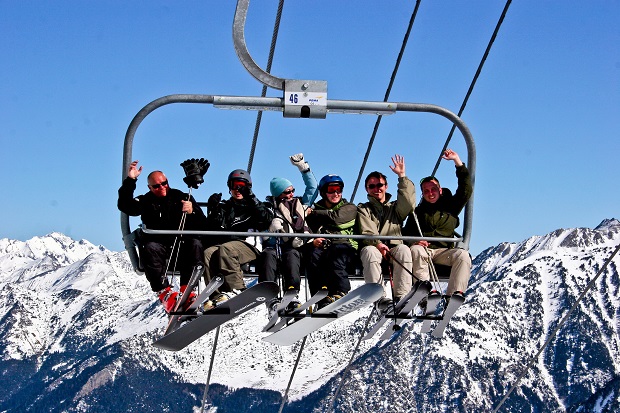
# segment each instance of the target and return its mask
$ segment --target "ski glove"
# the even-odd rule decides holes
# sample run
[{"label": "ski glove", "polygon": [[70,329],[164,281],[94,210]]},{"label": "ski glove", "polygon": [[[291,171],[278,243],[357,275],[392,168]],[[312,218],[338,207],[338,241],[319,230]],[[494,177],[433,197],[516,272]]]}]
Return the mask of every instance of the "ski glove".
[{"label": "ski glove", "polygon": [[207,159],[202,158],[198,159],[193,158],[186,160],[180,164],[183,168],[186,175],[183,180],[188,186],[197,189],[204,181],[203,176],[207,171],[210,165]]},{"label": "ski glove", "polygon": [[284,221],[280,218],[274,218],[271,223],[269,228],[269,232],[284,232],[284,227],[283,225]]},{"label": "ski glove", "polygon": [[303,153],[299,153],[289,157],[292,164],[298,168],[301,173],[306,172],[310,170],[310,166],[309,165],[304,159]]},{"label": "ski glove", "polygon": [[208,211],[214,211],[218,206],[222,199],[222,193],[213,193],[209,198],[207,202],[207,205]]},{"label": "ski glove", "polygon": [[240,188],[239,191],[248,202],[256,206],[257,206],[261,203],[260,202],[252,191],[251,186],[247,185]]}]

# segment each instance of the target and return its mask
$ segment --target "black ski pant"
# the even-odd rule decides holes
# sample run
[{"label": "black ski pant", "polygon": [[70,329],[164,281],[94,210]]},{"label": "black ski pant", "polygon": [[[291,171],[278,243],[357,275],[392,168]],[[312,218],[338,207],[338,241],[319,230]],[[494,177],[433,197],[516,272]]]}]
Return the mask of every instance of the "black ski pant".
[{"label": "black ski pant", "polygon": [[351,287],[348,275],[354,273],[357,255],[355,249],[348,243],[333,243],[326,248],[313,248],[308,258],[307,274],[310,293],[314,294],[325,286],[328,290],[330,295],[338,292],[347,293],[350,291]]},{"label": "black ski pant", "polygon": [[[170,285],[166,272],[167,260],[171,260],[168,266],[168,270],[178,270],[180,274],[180,285],[187,285],[190,279],[194,266],[203,264],[203,247],[200,240],[192,237],[182,237],[177,241],[174,253],[171,255],[174,237],[163,239],[159,238],[156,240],[143,240],[142,243],[140,256],[145,272],[146,277],[150,284],[153,291],[158,292]],[[176,253],[178,250],[178,258]]]},{"label": "black ski pant", "polygon": [[272,247],[264,248],[261,254],[259,265],[259,275],[258,282],[268,281],[277,282],[278,272],[278,268],[280,269],[279,273],[282,275],[284,291],[290,288],[300,290],[300,280],[302,255],[299,250],[288,245],[282,245],[281,250],[280,265],[278,265],[278,259],[276,249]]}]

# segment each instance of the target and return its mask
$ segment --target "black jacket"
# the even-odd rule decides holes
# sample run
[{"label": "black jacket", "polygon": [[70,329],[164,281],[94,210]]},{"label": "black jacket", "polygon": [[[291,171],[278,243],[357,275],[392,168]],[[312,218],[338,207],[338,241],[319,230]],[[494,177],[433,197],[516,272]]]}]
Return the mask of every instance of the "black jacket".
[{"label": "black jacket", "polygon": [[[151,192],[134,197],[134,193],[137,180],[126,177],[118,191],[118,198],[117,205],[119,210],[130,216],[140,216],[147,229],[160,230],[178,230],[183,213],[181,200],[188,200],[188,194],[176,189],[169,188],[166,197],[157,197]],[[201,230],[205,228],[206,220],[204,213],[193,197],[189,196],[189,200],[193,203],[193,213],[187,215],[184,229],[190,230]]]},{"label": "black jacket", "polygon": [[[267,230],[274,216],[268,204],[260,201],[256,204],[250,200],[235,200],[231,199],[222,201],[213,208],[208,210],[207,219],[207,230],[212,231],[233,231],[238,232],[263,231]],[[217,236],[204,238],[205,245],[214,245],[234,240],[245,240],[246,236]]]}]

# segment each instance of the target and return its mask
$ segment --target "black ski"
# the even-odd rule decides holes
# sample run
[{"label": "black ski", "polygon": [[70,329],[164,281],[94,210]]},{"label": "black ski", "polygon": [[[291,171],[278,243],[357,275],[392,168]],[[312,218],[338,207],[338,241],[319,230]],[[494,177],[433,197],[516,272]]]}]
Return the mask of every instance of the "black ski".
[{"label": "black ski", "polygon": [[387,340],[391,337],[393,333],[401,329],[400,323],[407,318],[408,314],[417,306],[420,301],[428,295],[431,290],[431,284],[427,281],[422,281],[417,286],[414,293],[411,297],[400,310],[392,320],[393,320],[384,333],[380,338],[380,340]]},{"label": "black ski", "polygon": [[[308,300],[299,307],[289,312],[284,312],[279,316],[283,318],[270,330],[277,331],[285,325],[289,323],[291,319],[297,319],[301,318],[300,314],[304,311],[308,309],[313,305],[325,298],[328,294],[328,290],[322,289],[316,293]],[[295,317],[296,314],[299,317]]]},{"label": "black ski", "polygon": [[279,291],[278,284],[271,282],[263,282],[259,283],[226,301],[221,302],[214,308],[204,313],[194,316],[192,320],[182,325],[178,328],[153,343],[154,346],[163,349],[173,351],[177,351],[182,349],[207,333],[228,321],[276,297]]},{"label": "black ski", "polygon": [[[438,306],[441,301],[442,297],[441,293],[435,290],[434,290],[428,295],[426,310],[423,316],[430,317],[424,320],[421,329],[421,333],[427,333],[431,332],[433,319],[431,318],[436,311]],[[440,320],[440,317],[435,318]]]},{"label": "black ski", "polygon": [[199,264],[194,267],[187,286],[186,289],[181,297],[177,302],[174,308],[173,313],[181,309],[191,293],[198,284],[202,275],[204,271],[204,266]]},{"label": "black ski", "polygon": [[266,326],[262,330],[263,332],[270,331],[274,326],[279,319],[279,315],[288,305],[291,301],[297,297],[298,291],[296,290],[286,290],[282,298],[277,305],[275,313],[271,317],[268,322]]},{"label": "black ski", "polygon": [[412,290],[399,300],[398,303],[391,305],[384,314],[380,315],[376,322],[369,332],[363,337],[363,340],[367,340],[371,338],[375,334],[383,327],[394,314],[394,310],[396,310],[397,315],[400,311],[414,294],[416,290]]},{"label": "black ski", "polygon": [[[176,310],[170,315],[169,323],[164,335],[166,335],[177,329],[182,322],[196,315],[198,308],[203,302],[207,300],[212,293],[223,284],[223,277],[214,277],[201,293],[197,296],[195,300],[186,312],[177,314]],[[190,284],[189,283],[184,295],[185,296],[190,288]],[[182,308],[182,305],[177,305],[176,308]],[[183,302],[188,298],[186,296]]]},{"label": "black ski", "polygon": [[445,329],[453,316],[459,307],[463,304],[465,300],[464,296],[460,295],[455,295],[453,294],[450,298],[449,302],[443,314],[443,319],[439,321],[438,325],[435,328],[432,333],[432,337],[440,338],[442,337]]}]

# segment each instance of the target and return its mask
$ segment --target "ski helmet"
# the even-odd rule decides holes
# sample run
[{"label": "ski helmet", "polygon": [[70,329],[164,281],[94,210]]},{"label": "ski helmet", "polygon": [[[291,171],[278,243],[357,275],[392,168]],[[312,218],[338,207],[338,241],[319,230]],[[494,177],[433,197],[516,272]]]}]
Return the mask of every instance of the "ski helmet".
[{"label": "ski helmet", "polygon": [[240,169],[236,169],[231,172],[228,177],[227,184],[230,189],[231,186],[233,181],[242,181],[246,183],[251,187],[252,185],[252,181],[250,175],[247,171]]},{"label": "ski helmet", "polygon": [[339,185],[343,188],[344,188],[344,182],[340,176],[334,174],[330,174],[325,176],[319,181],[318,188],[320,192],[323,192],[326,187],[331,184],[334,185],[334,184]]}]

